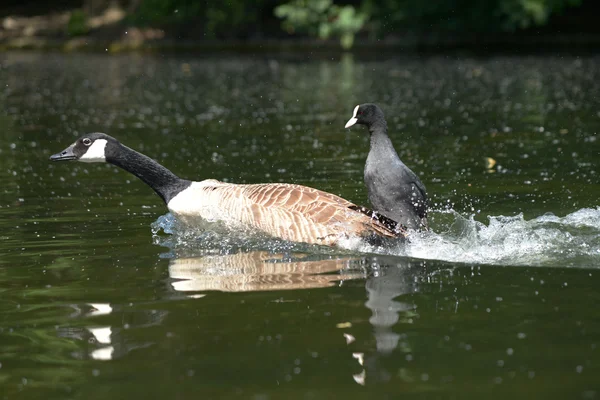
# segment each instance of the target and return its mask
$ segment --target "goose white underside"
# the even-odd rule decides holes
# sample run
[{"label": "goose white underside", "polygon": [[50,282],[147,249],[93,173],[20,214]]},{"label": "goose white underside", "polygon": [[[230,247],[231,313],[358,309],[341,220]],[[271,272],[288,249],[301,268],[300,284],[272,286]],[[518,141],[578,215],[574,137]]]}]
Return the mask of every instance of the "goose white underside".
[{"label": "goose white underside", "polygon": [[236,219],[232,218],[232,213],[224,212],[222,205],[222,197],[217,195],[210,195],[215,191],[206,190],[207,187],[223,186],[225,183],[215,180],[209,179],[204,181],[194,182],[187,188],[175,196],[167,205],[168,208],[176,217],[184,222],[200,218],[208,222],[223,222],[229,225],[236,225]]},{"label": "goose white underside", "polygon": [[[170,201],[167,206],[169,210],[182,224],[196,228],[200,227],[222,233],[230,231],[252,235],[266,234],[270,236],[275,233],[267,232],[252,223],[248,211],[253,209],[253,202],[244,197],[236,197],[224,199],[222,190],[211,190],[215,187],[230,186],[231,184],[210,179],[194,182],[188,188],[181,192]],[[284,237],[283,239],[291,239]]]},{"label": "goose white underside", "polygon": [[211,179],[200,181],[195,181],[187,188],[174,197],[167,205],[170,212],[182,223],[186,225],[224,232],[232,230],[249,233],[261,233],[261,231],[244,220],[244,209],[252,209],[252,203],[243,197],[238,198],[234,201],[228,201],[227,207],[224,202],[222,191],[211,189],[216,187],[231,186],[231,184]]}]

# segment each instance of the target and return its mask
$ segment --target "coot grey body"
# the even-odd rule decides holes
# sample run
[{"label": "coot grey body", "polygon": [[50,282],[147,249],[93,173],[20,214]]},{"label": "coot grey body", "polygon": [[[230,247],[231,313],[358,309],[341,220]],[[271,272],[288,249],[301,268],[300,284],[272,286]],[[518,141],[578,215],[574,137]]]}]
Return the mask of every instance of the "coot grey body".
[{"label": "coot grey body", "polygon": [[417,175],[401,161],[387,133],[387,124],[382,110],[376,105],[367,103],[355,107],[353,116],[344,127],[348,128],[356,124],[366,125],[370,134],[370,150],[365,164],[364,175],[365,184],[368,190],[368,197],[374,210],[410,229],[428,229],[427,216],[427,197],[426,188]]}]

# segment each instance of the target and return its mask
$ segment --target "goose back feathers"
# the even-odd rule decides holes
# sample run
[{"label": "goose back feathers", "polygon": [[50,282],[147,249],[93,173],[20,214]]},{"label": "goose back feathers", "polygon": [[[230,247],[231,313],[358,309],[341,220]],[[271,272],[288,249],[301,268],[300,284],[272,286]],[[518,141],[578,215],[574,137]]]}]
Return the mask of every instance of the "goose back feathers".
[{"label": "goose back feathers", "polygon": [[301,185],[278,183],[254,184],[238,184],[226,183],[211,179],[200,181],[183,180],[152,159],[125,146],[106,134],[95,133],[85,135],[62,152],[51,156],[52,161],[75,160],[91,160],[85,155],[92,151],[94,162],[106,162],[111,163],[135,175],[155,190],[173,214],[184,223],[194,224],[198,218],[210,222],[221,222],[233,229],[251,230],[289,241],[335,246],[345,238],[357,237],[377,242],[386,238],[404,238],[405,234],[394,221],[365,208],[356,205],[336,195]]}]

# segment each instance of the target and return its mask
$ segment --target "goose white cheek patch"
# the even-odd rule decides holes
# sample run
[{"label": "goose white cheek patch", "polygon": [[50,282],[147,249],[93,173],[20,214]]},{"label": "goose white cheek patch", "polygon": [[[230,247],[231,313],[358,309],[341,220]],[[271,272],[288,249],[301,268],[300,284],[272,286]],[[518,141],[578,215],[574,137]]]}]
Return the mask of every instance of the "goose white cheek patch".
[{"label": "goose white cheek patch", "polygon": [[348,128],[356,124],[357,120],[356,116],[359,108],[359,105],[357,105],[354,109],[352,118],[346,123],[345,128]]},{"label": "goose white cheek patch", "polygon": [[79,159],[78,161],[91,163],[96,162],[106,162],[105,149],[108,140],[102,139],[96,139],[92,144],[87,150]]}]

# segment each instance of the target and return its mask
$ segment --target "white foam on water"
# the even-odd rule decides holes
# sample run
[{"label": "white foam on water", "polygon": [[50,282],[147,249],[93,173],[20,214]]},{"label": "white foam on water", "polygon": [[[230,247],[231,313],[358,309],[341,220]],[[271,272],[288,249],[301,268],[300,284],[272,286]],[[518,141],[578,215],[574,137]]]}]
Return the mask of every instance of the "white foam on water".
[{"label": "white foam on water", "polygon": [[414,233],[411,237],[409,245],[387,250],[385,253],[425,259],[433,259],[454,262],[507,265],[548,265],[559,264],[563,266],[600,266],[600,209],[585,208],[562,217],[551,214],[546,214],[530,220],[525,220],[522,214],[511,216],[488,216],[488,225],[477,221],[471,216],[467,218],[453,211],[449,211],[454,219],[451,224],[438,232]]},{"label": "white foam on water", "polygon": [[332,248],[291,242],[271,237],[251,231],[230,230],[225,225],[218,223],[211,223],[200,221],[192,227],[181,223],[170,213],[160,216],[152,225],[153,239],[155,244],[169,248],[172,252],[162,255],[168,258],[183,256],[196,256],[214,254],[231,254],[242,251],[262,250],[281,253],[290,252],[303,252],[325,254],[339,254],[342,250]]},{"label": "white foam on water", "polygon": [[[342,243],[343,248],[352,252],[373,253],[453,262],[504,265],[528,265],[535,266],[552,265],[582,267],[600,267],[600,207],[581,209],[563,217],[549,213],[526,221],[522,214],[511,216],[489,216],[487,224],[475,220],[474,216],[465,216],[452,210],[432,212],[433,215],[443,216],[448,222],[434,226],[435,232],[411,232],[409,243],[400,243],[385,247],[374,247],[355,239]],[[184,246],[188,248],[196,246],[208,251],[235,251],[240,248],[251,249],[267,249],[273,251],[300,251],[337,252],[342,251],[292,243],[265,237],[247,236],[243,233],[191,230],[178,228],[177,221],[170,213],[160,218],[152,225],[156,243],[172,248]],[[164,237],[157,234],[160,230],[172,235]]]}]

